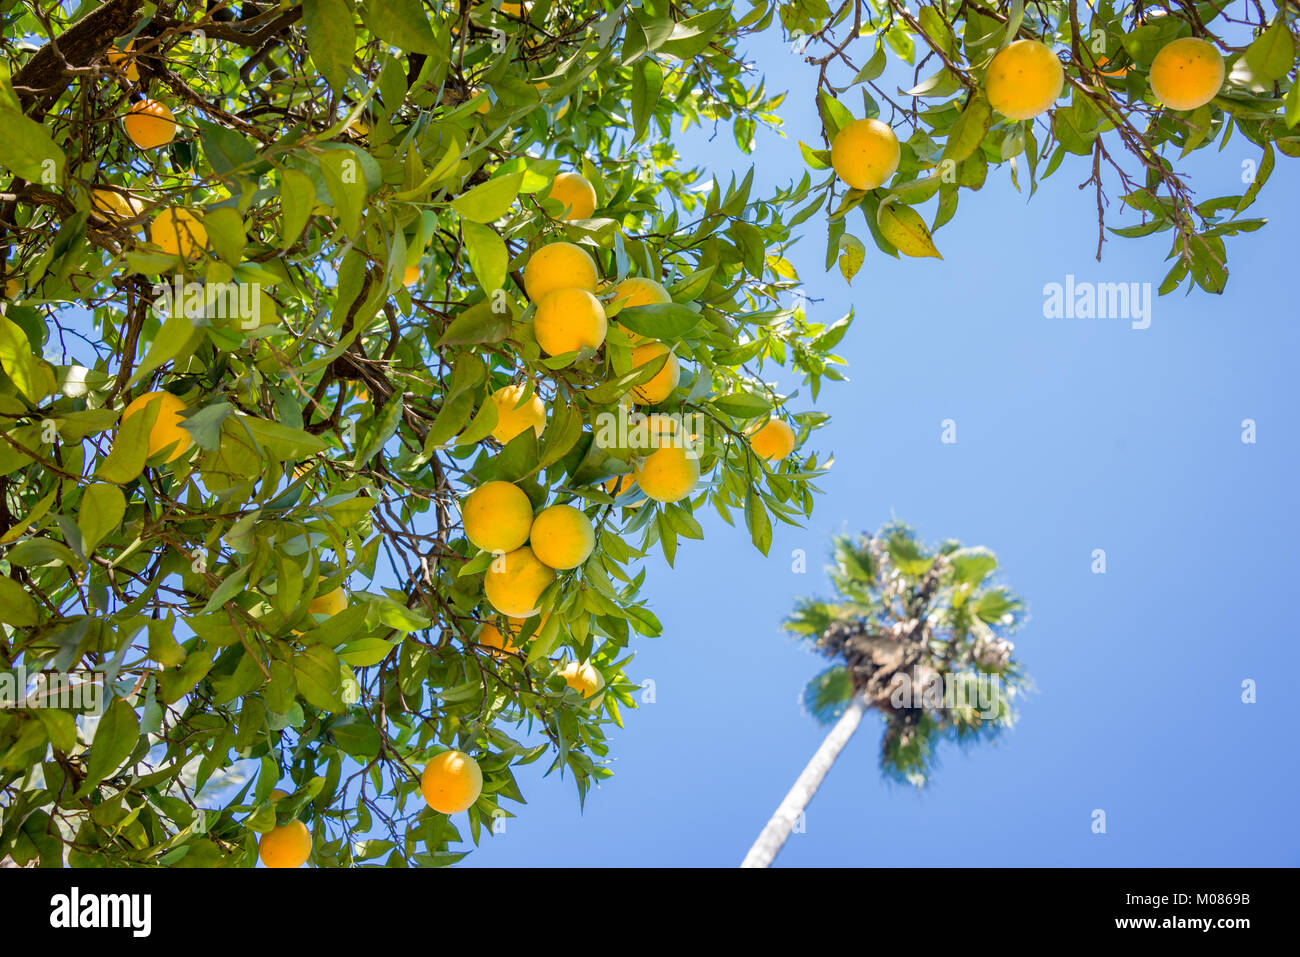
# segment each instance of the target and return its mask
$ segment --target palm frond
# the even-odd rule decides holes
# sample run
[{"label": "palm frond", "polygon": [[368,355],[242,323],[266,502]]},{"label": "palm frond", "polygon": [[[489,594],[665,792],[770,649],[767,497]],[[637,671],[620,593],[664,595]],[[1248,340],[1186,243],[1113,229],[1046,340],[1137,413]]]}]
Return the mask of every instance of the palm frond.
[{"label": "palm frond", "polygon": [[843,665],[836,665],[825,670],[809,681],[802,694],[802,706],[822,725],[830,724],[841,716],[852,698],[854,691],[853,684],[847,668]]}]

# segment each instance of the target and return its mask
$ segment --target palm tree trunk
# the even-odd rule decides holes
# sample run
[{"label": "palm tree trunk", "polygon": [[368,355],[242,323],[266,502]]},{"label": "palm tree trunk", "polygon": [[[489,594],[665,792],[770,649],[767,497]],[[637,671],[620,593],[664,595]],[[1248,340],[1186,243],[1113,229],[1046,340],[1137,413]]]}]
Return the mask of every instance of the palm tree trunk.
[{"label": "palm tree trunk", "polygon": [[769,867],[783,846],[796,822],[812,800],[820,785],[841,751],[858,727],[867,705],[863,695],[855,694],[845,712],[828,734],[760,834],[740,866],[744,868]]}]

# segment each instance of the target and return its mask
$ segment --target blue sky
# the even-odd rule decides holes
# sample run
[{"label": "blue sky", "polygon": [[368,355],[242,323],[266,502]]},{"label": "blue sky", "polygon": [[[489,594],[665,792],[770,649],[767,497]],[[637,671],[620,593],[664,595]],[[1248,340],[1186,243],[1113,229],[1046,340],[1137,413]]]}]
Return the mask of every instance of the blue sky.
[{"label": "blue sky", "polygon": [[[852,381],[825,387],[816,407],[833,415],[812,446],[836,455],[811,522],[803,530],[779,526],[769,558],[754,552],[744,533],[705,515],[706,541],[681,543],[675,568],[651,561],[646,592],[666,628],[663,638],[638,641],[631,676],[655,682],[655,695],[611,734],[615,774],[579,808],[572,782],[540,777],[546,762],[516,770],[530,805],[466,859],[465,865],[736,865],[825,733],[798,705],[799,692],[825,663],[782,634],[780,624],[799,596],[830,593],[821,568],[832,534],[876,528],[892,517],[913,523],[930,542],[952,537],[996,551],[1003,579],[1027,599],[1029,616],[1016,645],[1038,688],[1023,704],[1020,724],[998,742],[966,751],[945,746],[935,780],[924,793],[884,781],[878,771],[879,719],[869,714],[809,809],[806,833],[791,836],[776,865],[1294,865],[1300,863],[1300,825],[1293,812],[1300,764],[1287,721],[1300,654],[1284,597],[1292,592],[1299,525],[1293,503],[1297,440],[1293,359],[1300,344],[1292,292],[1300,223],[1295,162],[1283,158],[1253,215],[1272,219],[1262,231],[1228,241],[1232,276],[1224,296],[1177,292],[1156,300],[1150,328],[1136,331],[1119,319],[1044,319],[1043,286],[1066,280],[1160,282],[1168,239],[1110,240],[1097,264],[1095,197],[1076,188],[1089,173],[1075,157],[1027,203],[1002,167],[935,237],[946,260],[891,260],[872,250],[852,286],[823,270],[824,220],[811,219],[791,257],[816,299],[813,316],[829,322],[856,306],[857,321],[841,345]],[[749,48],[774,89],[788,83],[785,138],[761,131],[754,157],[741,156],[723,129],[711,144],[698,131],[681,139],[685,162],[710,164],[722,178],[757,161],[759,182],[769,187],[803,174],[796,139],[819,145],[811,70],[773,36]],[[1259,154],[1238,135],[1223,152],[1195,157],[1192,185],[1200,198],[1241,191],[1242,162]],[[808,574],[790,570],[794,549],[808,552]],[[957,443],[941,443],[941,421],[956,420]],[[1257,704],[1240,701],[1245,679],[1258,682]],[[1107,834],[1091,833],[1094,808],[1107,814]],[[1257,443],[1240,441],[1246,417],[1257,422]],[[1106,550],[1106,574],[1090,571],[1096,548]]]}]

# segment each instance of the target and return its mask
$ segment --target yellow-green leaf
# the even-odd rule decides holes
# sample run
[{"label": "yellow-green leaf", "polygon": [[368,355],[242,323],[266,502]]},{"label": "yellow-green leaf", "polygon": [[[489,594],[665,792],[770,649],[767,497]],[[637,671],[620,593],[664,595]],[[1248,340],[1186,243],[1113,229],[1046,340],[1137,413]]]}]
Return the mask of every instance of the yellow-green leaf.
[{"label": "yellow-green leaf", "polygon": [[880,204],[877,214],[877,225],[883,237],[905,255],[918,258],[929,257],[943,259],[932,241],[930,232],[920,214],[910,207],[900,203],[887,201]]}]

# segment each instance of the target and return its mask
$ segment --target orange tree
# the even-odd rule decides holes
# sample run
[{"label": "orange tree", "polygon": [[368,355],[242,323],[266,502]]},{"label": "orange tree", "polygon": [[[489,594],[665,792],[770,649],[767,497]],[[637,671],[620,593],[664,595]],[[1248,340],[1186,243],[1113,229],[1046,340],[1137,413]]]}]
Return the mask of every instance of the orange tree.
[{"label": "orange tree", "polygon": [[749,176],[725,184],[680,164],[669,135],[676,121],[729,124],[743,148],[779,102],[742,63],[736,44],[770,12],[742,15],[719,3],[432,4],[418,0],[286,0],[236,4],[110,0],[78,6],[2,0],[4,68],[0,83],[0,276],[7,301],[0,322],[0,670],[59,673],[65,682],[0,702],[0,858],[51,865],[253,865],[446,864],[463,838],[449,815],[466,811],[470,837],[522,797],[511,768],[546,759],[585,794],[608,771],[606,730],[634,700],[625,669],[634,636],[661,632],[641,598],[641,557],[702,535],[696,511],[712,507],[767,551],[773,523],[807,515],[821,463],[802,447],[824,417],[763,381],[773,363],[792,369],[811,391],[839,375],[833,350],[850,319],[821,326],[781,303],[798,279],[781,250],[818,204],[805,182],[759,197]]},{"label": "orange tree", "polygon": [[[956,215],[962,190],[979,190],[993,167],[1005,164],[1015,188],[1036,191],[1039,181],[1060,171],[1096,195],[1098,260],[1109,232],[1122,237],[1169,234],[1171,267],[1158,288],[1162,294],[1192,283],[1211,293],[1223,292],[1228,276],[1226,238],[1260,228],[1266,220],[1248,215],[1279,158],[1300,156],[1300,85],[1295,84],[1297,11],[1293,3],[1166,2],[954,0],[909,5],[897,0],[796,0],[772,6],[783,27],[818,73],[818,103],[827,148],[800,144],[811,169],[836,171],[815,193],[830,209],[829,261],[851,278],[864,262],[867,235],[885,255],[940,256],[932,234]],[[1194,150],[1223,150],[1230,141],[1241,144],[1240,191],[1196,197],[1185,166]],[[924,216],[915,207],[932,201],[933,211]]]}]

